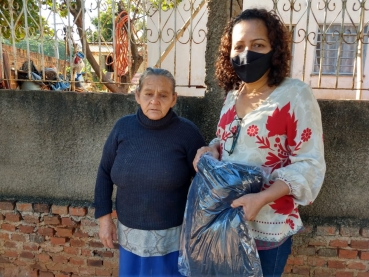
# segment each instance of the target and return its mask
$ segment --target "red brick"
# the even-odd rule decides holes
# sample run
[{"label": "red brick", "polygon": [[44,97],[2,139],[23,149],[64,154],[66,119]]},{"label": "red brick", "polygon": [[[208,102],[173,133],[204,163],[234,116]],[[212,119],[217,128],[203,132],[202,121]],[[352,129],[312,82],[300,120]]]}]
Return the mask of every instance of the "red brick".
[{"label": "red brick", "polygon": [[[114,256],[114,253],[110,251],[98,251],[97,250],[93,251],[94,254],[100,257],[105,257],[109,258],[110,256],[110,258]],[[304,263],[303,259],[300,259],[300,262],[302,262],[302,264],[299,264],[297,260],[296,262],[298,263],[296,264],[303,265]]]},{"label": "red brick", "polygon": [[369,240],[351,240],[350,247],[356,249],[369,249]]},{"label": "red brick", "polygon": [[63,237],[64,238],[60,237],[51,237],[50,240],[52,244],[60,245],[64,245],[67,241],[67,239]]},{"label": "red brick", "polygon": [[361,260],[369,260],[369,252],[366,252],[360,251],[359,256]]},{"label": "red brick", "polygon": [[[1,257],[0,255],[0,264],[9,263],[10,263],[9,259],[5,257]],[[1,274],[1,270],[0,272]]]},{"label": "red brick", "polygon": [[308,257],[307,260],[307,264],[310,266],[312,266],[325,267],[327,263],[327,260],[323,258],[315,257]]},{"label": "red brick", "polygon": [[20,231],[20,232],[29,234],[34,232],[35,227],[34,226],[26,225],[19,225],[18,228]]},{"label": "red brick", "polygon": [[104,248],[104,245],[100,242],[94,241],[90,241],[89,244],[90,247],[97,248]]},{"label": "red brick", "polygon": [[68,207],[70,206],[62,206],[56,205],[52,205],[52,208],[51,209],[53,214],[66,215],[68,214]]},{"label": "red brick", "polygon": [[357,277],[369,277],[369,272],[358,272]]},{"label": "red brick", "polygon": [[328,268],[331,268],[342,269],[346,267],[345,264],[346,262],[345,261],[333,260],[329,260],[328,263]]},{"label": "red brick", "polygon": [[0,201],[0,210],[14,210],[15,206],[15,201]]},{"label": "red brick", "polygon": [[87,213],[87,209],[84,207],[70,207],[69,210],[69,214],[73,216],[85,216]]},{"label": "red brick", "polygon": [[40,217],[37,215],[23,215],[23,220],[25,223],[36,224],[40,222]]},{"label": "red brick", "polygon": [[355,237],[359,237],[360,233],[359,235],[360,228],[357,227],[353,227],[341,226],[340,231],[340,235],[342,236]]},{"label": "red brick", "polygon": [[354,272],[343,271],[339,271],[338,273],[337,271],[335,276],[338,277],[354,277]]},{"label": "red brick", "polygon": [[17,212],[9,212],[11,213],[6,213],[5,216],[5,220],[8,221],[13,222],[17,222],[21,221],[21,215]]},{"label": "red brick", "polygon": [[119,264],[119,262],[117,261],[112,261],[105,259],[103,262],[104,267],[111,268],[118,268]]},{"label": "red brick", "polygon": [[89,257],[93,256],[93,251],[87,248],[87,249],[85,248],[83,249],[81,249],[81,255],[84,256]]},{"label": "red brick", "polygon": [[335,249],[329,248],[322,248],[317,251],[319,256],[330,257],[336,257],[337,255],[337,249],[333,248]]},{"label": "red brick", "polygon": [[25,203],[17,202],[16,205],[18,211],[25,212],[33,212],[32,204],[29,203]]},{"label": "red brick", "polygon": [[338,253],[338,257],[346,259],[355,259],[357,257],[358,253],[358,251],[348,250],[343,249],[339,249]]},{"label": "red brick", "polygon": [[11,239],[17,241],[25,242],[26,240],[26,239],[25,235],[21,234],[14,233],[12,234],[11,235]]},{"label": "red brick", "polygon": [[38,260],[39,261],[43,263],[46,263],[51,261],[51,259],[49,255],[45,253],[39,253],[41,254],[37,254],[36,257]]},{"label": "red brick", "polygon": [[24,250],[33,251],[38,251],[38,250],[40,246],[38,244],[32,243],[25,243],[23,244],[23,248]]},{"label": "red brick", "polygon": [[38,229],[38,233],[45,236],[53,236],[54,234],[54,229],[49,227],[41,227]]},{"label": "red brick", "polygon": [[360,231],[360,235],[364,237],[369,237],[369,228],[362,228]]},{"label": "red brick", "polygon": [[49,213],[50,211],[50,206],[49,204],[39,203],[37,204],[33,204],[33,208],[34,212],[45,213]]},{"label": "red brick", "polygon": [[47,215],[43,217],[43,219],[45,223],[45,224],[50,225],[59,225],[60,223],[60,216],[58,215],[51,216]]},{"label": "red brick", "polygon": [[14,242],[10,241],[6,241],[4,244],[4,247],[9,248],[16,248],[17,246],[18,245]]},{"label": "red brick", "polygon": [[310,239],[309,244],[311,246],[327,246],[328,244],[328,242],[323,238],[322,237],[318,238]]},{"label": "red brick", "polygon": [[366,263],[361,262],[357,262],[351,261],[347,263],[347,268],[350,269],[365,270],[367,267]]},{"label": "red brick", "polygon": [[70,218],[68,217],[65,217],[61,218],[61,225],[72,227],[76,227],[78,224]]},{"label": "red brick", "polygon": [[103,261],[102,260],[98,260],[89,259],[87,260],[87,264],[88,266],[101,267],[103,265]]},{"label": "red brick", "polygon": [[71,239],[70,241],[70,245],[74,247],[81,247],[85,245],[85,242],[78,239]]},{"label": "red brick", "polygon": [[335,226],[317,226],[317,235],[320,236],[333,236],[337,234],[337,227]]},{"label": "red brick", "polygon": [[71,228],[56,228],[56,235],[60,237],[72,237],[73,235],[73,230],[75,229]]},{"label": "red brick", "polygon": [[329,246],[334,247],[347,247],[349,243],[349,240],[335,239],[336,240],[332,240],[329,242]]},{"label": "red brick", "polygon": [[46,263],[46,268],[51,271],[61,271],[68,272],[70,271],[66,269],[66,264],[60,263],[48,263],[47,265]]},{"label": "red brick", "polygon": [[74,257],[70,259],[69,262],[71,264],[81,266],[86,265],[86,260],[82,258]]},{"label": "red brick", "polygon": [[314,256],[316,252],[315,247],[308,246],[310,247],[302,247],[297,250],[298,254],[304,256]]},{"label": "red brick", "polygon": [[[81,274],[83,276],[96,276],[95,273],[96,268],[95,267],[91,267],[85,266],[87,267],[82,266],[80,267],[79,268],[79,274]],[[114,275],[117,276],[119,275]]]},{"label": "red brick", "polygon": [[18,257],[19,253],[17,251],[13,250],[5,250],[3,255],[7,257]]},{"label": "red brick", "polygon": [[107,269],[104,269],[96,268],[96,275],[99,276],[111,276],[111,270]]},{"label": "red brick", "polygon": [[69,273],[57,273],[56,272],[55,277],[71,277],[71,274]]},{"label": "red brick", "polygon": [[113,268],[112,271],[112,276],[118,276],[119,275],[118,268]]},{"label": "red brick", "polygon": [[28,259],[32,259],[34,258],[34,254],[32,252],[24,251],[20,253],[20,257],[23,258]]},{"label": "red brick", "polygon": [[5,241],[10,240],[10,234],[6,233],[0,233],[0,241],[3,240]]},{"label": "red brick", "polygon": [[89,237],[89,234],[81,231],[81,230],[78,229],[78,230],[74,232],[74,237],[78,237],[83,238]]},{"label": "red brick", "polygon": [[60,255],[56,254],[52,256],[52,258],[53,262],[58,263],[64,263],[64,264],[68,263],[69,260],[68,257],[67,257],[63,255]]},{"label": "red brick", "polygon": [[295,267],[292,269],[292,273],[295,274],[300,275],[304,275],[309,276],[310,272],[310,267],[305,266],[303,267]]},{"label": "red brick", "polygon": [[75,255],[79,255],[80,253],[80,248],[74,247],[72,247],[64,246],[64,252],[68,254]]},{"label": "red brick", "polygon": [[314,269],[314,274],[311,276],[322,277],[333,276],[335,275],[335,271],[331,269],[325,268],[316,268],[318,269]]},{"label": "red brick", "polygon": [[4,223],[2,224],[1,225],[1,229],[11,232],[14,232],[16,230],[16,226],[10,224]]},{"label": "red brick", "polygon": [[4,220],[5,218],[5,217],[1,212],[0,214],[0,220]]},{"label": "red brick", "polygon": [[55,275],[51,272],[44,271],[40,271],[39,273],[39,277],[55,277]]}]

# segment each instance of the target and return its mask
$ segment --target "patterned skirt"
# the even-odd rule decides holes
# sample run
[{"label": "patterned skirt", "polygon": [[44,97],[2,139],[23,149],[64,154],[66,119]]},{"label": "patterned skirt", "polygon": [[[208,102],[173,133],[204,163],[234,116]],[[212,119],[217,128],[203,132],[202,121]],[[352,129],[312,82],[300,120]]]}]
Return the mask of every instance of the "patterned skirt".
[{"label": "patterned skirt", "polygon": [[178,271],[179,241],[181,226],[179,226],[165,230],[140,230],[129,228],[118,222],[118,229],[120,249],[119,268],[119,277],[135,276],[144,277],[150,276],[163,277],[179,277],[183,276]]}]

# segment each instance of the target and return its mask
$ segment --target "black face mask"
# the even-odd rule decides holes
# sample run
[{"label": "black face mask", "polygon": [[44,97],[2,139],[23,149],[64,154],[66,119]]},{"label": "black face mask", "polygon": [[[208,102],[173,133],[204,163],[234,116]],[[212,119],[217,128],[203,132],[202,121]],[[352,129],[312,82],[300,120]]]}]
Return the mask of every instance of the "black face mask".
[{"label": "black face mask", "polygon": [[231,62],[234,69],[238,77],[243,81],[247,83],[251,83],[256,81],[260,79],[266,72],[271,66],[271,61],[273,54],[272,50],[265,54],[260,53],[246,50],[235,57],[231,58]]}]

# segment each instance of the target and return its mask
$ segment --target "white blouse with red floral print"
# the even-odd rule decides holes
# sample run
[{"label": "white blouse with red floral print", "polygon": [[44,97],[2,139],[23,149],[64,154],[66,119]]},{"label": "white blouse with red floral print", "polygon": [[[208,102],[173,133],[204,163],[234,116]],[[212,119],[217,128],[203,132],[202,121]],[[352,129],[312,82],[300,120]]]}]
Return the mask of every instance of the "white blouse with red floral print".
[{"label": "white blouse with red floral print", "polygon": [[[286,78],[261,104],[258,108],[250,112],[243,119],[236,117],[235,102],[238,96],[238,91],[232,91],[228,93],[222,109],[216,135],[220,143],[220,154],[223,161],[233,162],[262,167],[265,173],[264,190],[271,186],[277,178],[283,181],[290,187],[290,194],[264,206],[260,211],[255,220],[248,222],[251,233],[256,240],[263,242],[268,242],[273,245],[298,232],[303,226],[298,210],[298,205],[307,205],[312,203],[317,196],[323,183],[326,167],[324,157],[323,136],[320,109],[310,87],[301,81],[294,79]],[[229,154],[238,129],[240,133],[234,146],[233,153]]]}]

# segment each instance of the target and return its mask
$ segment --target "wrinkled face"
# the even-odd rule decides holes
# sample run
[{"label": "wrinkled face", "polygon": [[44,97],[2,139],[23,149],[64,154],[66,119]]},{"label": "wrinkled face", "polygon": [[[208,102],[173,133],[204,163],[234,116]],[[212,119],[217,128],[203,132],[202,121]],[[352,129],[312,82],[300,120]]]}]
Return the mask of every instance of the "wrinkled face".
[{"label": "wrinkled face", "polygon": [[172,82],[168,78],[163,76],[149,75],[144,79],[141,91],[136,92],[135,96],[136,102],[140,105],[143,112],[149,119],[154,120],[158,120],[164,117],[168,113],[169,109],[175,105],[177,98],[177,94],[173,92],[173,87]]},{"label": "wrinkled face", "polygon": [[233,58],[246,50],[252,51],[264,54],[268,53],[272,50],[270,41],[269,41],[267,28],[262,20],[256,19],[250,20],[244,20],[240,22],[233,27],[232,38],[232,44],[230,56]]}]

